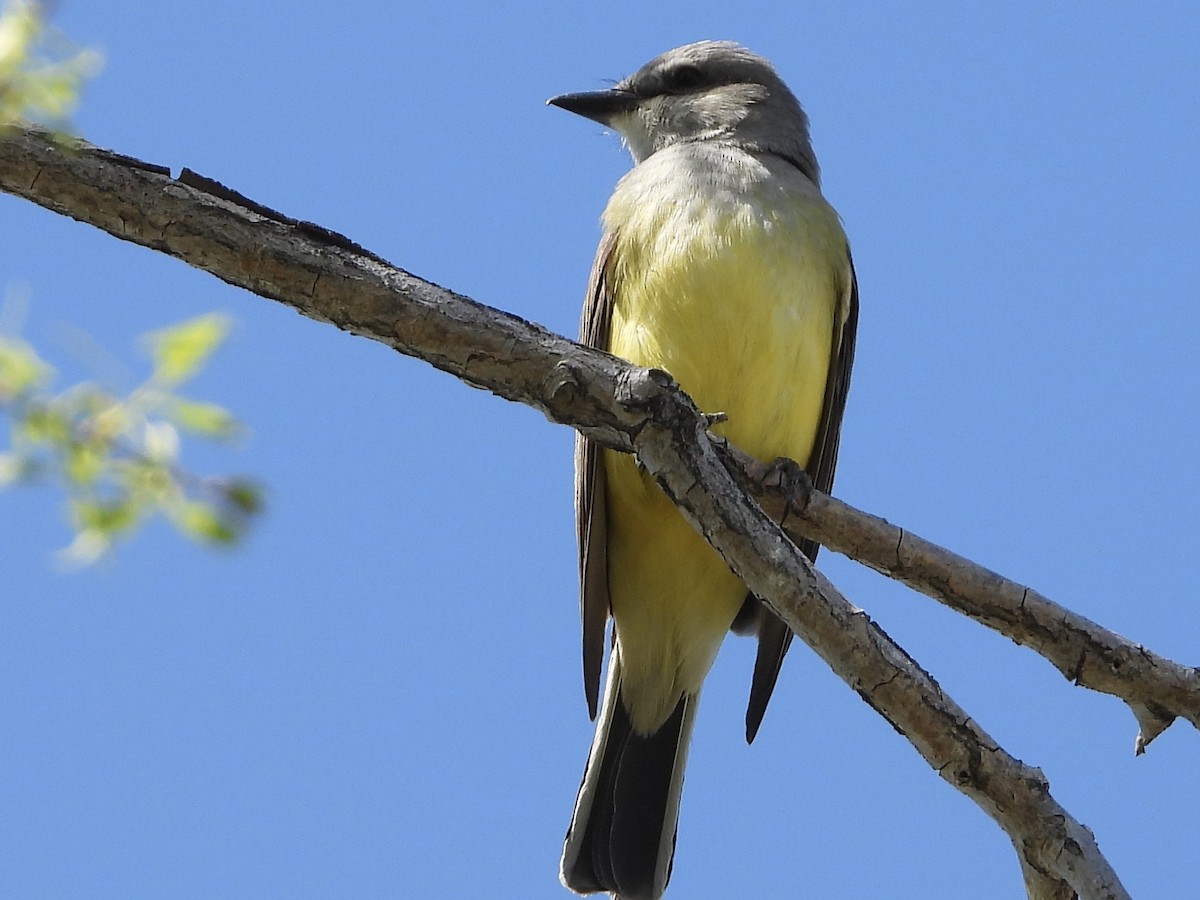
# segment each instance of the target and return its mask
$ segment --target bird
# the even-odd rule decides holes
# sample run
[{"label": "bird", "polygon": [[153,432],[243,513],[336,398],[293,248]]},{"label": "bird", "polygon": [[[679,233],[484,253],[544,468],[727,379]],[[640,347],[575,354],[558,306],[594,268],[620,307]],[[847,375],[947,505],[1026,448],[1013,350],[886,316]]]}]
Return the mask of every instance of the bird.
[{"label": "bird", "polygon": [[[759,459],[790,458],[802,466],[820,491],[831,490],[854,352],[858,310],[857,282],[846,235],[837,212],[823,197],[806,114],[770,62],[735,42],[699,41],[664,52],[609,89],[563,94],[547,102],[618,132],[635,163],[617,184],[602,214],[603,230],[584,301],[580,341],[641,366],[668,371],[703,411],[715,414],[713,431]],[[622,900],[655,900],[665,892],[672,868],[684,769],[703,682],[727,631],[757,635],[758,646],[745,722],[747,742],[754,740],[793,633],[747,589],[631,456],[576,436],[575,475],[585,697],[595,720],[608,623],[612,619],[611,649],[599,719],[561,857],[560,881],[576,893],[606,892]],[[799,548],[813,561],[819,547],[806,540]]]}]

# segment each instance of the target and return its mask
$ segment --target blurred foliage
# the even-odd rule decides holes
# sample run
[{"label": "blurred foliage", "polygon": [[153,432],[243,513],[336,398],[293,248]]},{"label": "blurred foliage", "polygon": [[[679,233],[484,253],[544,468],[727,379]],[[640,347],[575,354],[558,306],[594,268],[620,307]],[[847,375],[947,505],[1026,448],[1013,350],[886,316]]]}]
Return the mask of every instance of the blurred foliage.
[{"label": "blurred foliage", "polygon": [[148,379],[122,398],[93,383],[81,383],[55,394],[49,389],[55,372],[26,341],[0,335],[0,408],[11,418],[11,447],[0,453],[0,487],[25,482],[53,482],[65,488],[75,539],[63,552],[64,560],[74,564],[93,563],[157,512],[184,534],[203,543],[227,545],[237,542],[263,504],[260,487],[246,478],[199,477],[180,468],[181,432],[212,440],[232,440],[244,431],[235,418],[220,406],[183,397],[176,390],[196,374],[226,337],[230,325],[223,315],[209,314],[145,336],[154,367]]},{"label": "blurred foliage", "polygon": [[[201,477],[180,468],[181,431],[210,440],[231,440],[243,431],[236,419],[220,406],[183,397],[176,390],[196,374],[227,335],[229,325],[224,316],[209,314],[146,336],[153,365],[151,377],[123,398],[89,381],[53,394],[50,388],[55,372],[26,341],[0,334],[0,408],[11,420],[10,448],[0,451],[0,487],[33,482],[54,482],[65,489],[75,539],[62,552],[64,561],[79,565],[95,562],[155,514],[161,514],[186,536],[208,544],[235,544],[263,504],[260,487],[248,479]],[[0,124],[36,119],[64,131],[84,81],[100,68],[100,54],[76,46],[45,23],[43,6],[31,0],[8,0],[0,10]]]},{"label": "blurred foliage", "polygon": [[31,119],[65,130],[84,81],[98,71],[101,65],[101,55],[95,51],[79,48],[45,23],[42,6],[31,0],[8,0],[0,13],[0,123]]}]

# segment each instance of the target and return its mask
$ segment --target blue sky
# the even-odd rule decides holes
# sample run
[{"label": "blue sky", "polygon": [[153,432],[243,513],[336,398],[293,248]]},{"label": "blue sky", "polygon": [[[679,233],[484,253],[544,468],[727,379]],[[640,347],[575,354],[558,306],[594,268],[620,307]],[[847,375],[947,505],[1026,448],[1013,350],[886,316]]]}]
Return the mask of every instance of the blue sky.
[{"label": "blue sky", "polygon": [[[515,4],[61,2],[58,25],[108,57],[76,120],[91,142],[158,163],[193,168],[279,210],[341,231],[413,273],[572,335],[605,197],[629,162],[614,137],[543,102],[626,74],[663,49],[703,37],[735,38],[772,59],[808,109],[829,196],[852,236],[863,311],[836,494],[1031,585],[1101,623],[1181,662],[1197,662],[1200,507],[1197,348],[1200,344],[1200,13],[1193,3],[948,4]],[[12,897],[562,897],[556,862],[592,732],[581,691],[571,496],[571,432],[422,365],[16,199],[0,195],[0,287],[27,286],[33,298],[25,333],[69,380],[111,370],[88,348],[93,340],[125,361],[124,388],[147,372],[135,336],[214,308],[236,317],[236,331],[192,393],[231,406],[253,429],[238,451],[187,448],[194,469],[256,473],[270,484],[270,512],[241,550],[211,554],[156,525],[97,569],[63,575],[51,555],[70,539],[56,494],[40,488],[0,493],[0,895]],[[756,745],[741,739],[753,645],[730,639],[706,687],[685,792],[671,897],[1012,898],[1022,893],[1008,840],[801,644],[793,647]],[[1135,722],[1119,701],[1071,687],[1041,658],[832,553],[821,566],[1013,754],[1044,770],[1058,799],[1092,830],[1135,897],[1200,896],[1197,733],[1178,723],[1135,760]]]}]

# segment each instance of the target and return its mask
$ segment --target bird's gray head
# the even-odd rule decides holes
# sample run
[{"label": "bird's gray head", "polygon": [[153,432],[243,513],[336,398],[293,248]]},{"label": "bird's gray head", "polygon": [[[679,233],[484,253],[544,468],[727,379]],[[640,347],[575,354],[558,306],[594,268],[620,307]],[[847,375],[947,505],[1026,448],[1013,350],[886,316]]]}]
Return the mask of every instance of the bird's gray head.
[{"label": "bird's gray head", "polygon": [[687,141],[727,141],[744,148],[775,154],[790,160],[816,184],[820,173],[809,141],[808,120],[798,102],[767,60],[732,42],[704,41],[673,49],[652,60],[609,90],[568,94],[550,99],[550,103],[618,130],[637,163],[668,146]]}]

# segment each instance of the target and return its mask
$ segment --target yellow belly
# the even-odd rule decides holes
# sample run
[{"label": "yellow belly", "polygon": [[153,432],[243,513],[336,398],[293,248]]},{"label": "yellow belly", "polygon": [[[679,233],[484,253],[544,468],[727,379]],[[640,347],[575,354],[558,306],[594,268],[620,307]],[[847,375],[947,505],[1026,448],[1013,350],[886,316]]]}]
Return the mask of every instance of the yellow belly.
[{"label": "yellow belly", "polygon": [[[724,412],[729,418],[715,429],[761,460],[786,455],[805,465],[811,452],[822,409],[841,274],[837,258],[845,259],[844,239],[835,213],[817,197],[816,201],[758,215],[708,202],[682,204],[668,215],[623,215],[613,277],[614,302],[609,350],[635,363],[668,370],[705,412]],[[610,596],[623,667],[622,694],[637,730],[653,732],[672,710],[682,693],[696,693],[746,593],[740,581],[627,454],[605,451]]]}]

